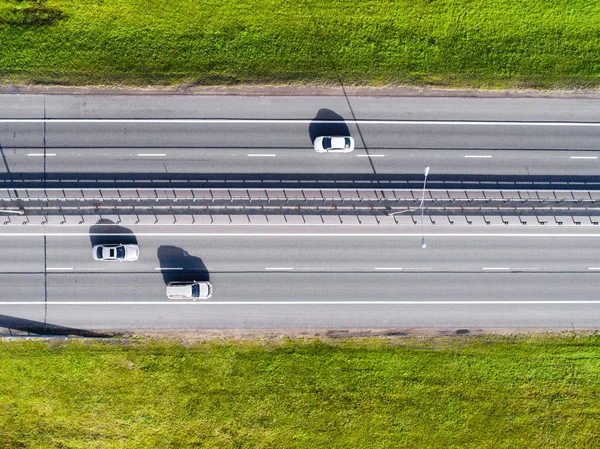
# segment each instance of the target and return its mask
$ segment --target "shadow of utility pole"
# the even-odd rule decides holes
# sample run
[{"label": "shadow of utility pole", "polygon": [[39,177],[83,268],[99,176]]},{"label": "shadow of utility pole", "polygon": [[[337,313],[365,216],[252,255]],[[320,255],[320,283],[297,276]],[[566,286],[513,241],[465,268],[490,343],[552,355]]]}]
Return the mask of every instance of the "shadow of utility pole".
[{"label": "shadow of utility pole", "polygon": [[41,335],[62,336],[76,336],[94,338],[109,338],[117,336],[119,334],[104,333],[81,329],[72,328],[56,325],[4,315],[0,315],[0,329],[8,329],[8,335],[12,335],[11,331],[18,331]]}]

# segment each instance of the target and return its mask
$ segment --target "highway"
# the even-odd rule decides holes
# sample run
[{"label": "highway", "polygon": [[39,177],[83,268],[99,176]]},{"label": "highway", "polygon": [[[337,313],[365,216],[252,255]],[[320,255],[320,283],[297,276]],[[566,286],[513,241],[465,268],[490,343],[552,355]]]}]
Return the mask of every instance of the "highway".
[{"label": "highway", "polygon": [[[310,226],[300,228],[271,226],[246,228],[210,226],[117,226],[105,236],[85,224],[69,227],[38,225],[0,227],[0,328],[56,330],[78,334],[98,330],[172,329],[443,328],[597,328],[600,315],[600,252],[598,248],[600,232],[592,228],[487,229],[475,226],[461,230],[439,227],[427,229],[427,249],[421,249],[419,227],[401,228]],[[431,166],[431,188],[445,189],[490,181],[490,188],[557,189],[557,183],[572,184],[564,188],[599,189],[600,100],[455,98],[177,96],[2,95],[0,105],[0,184],[19,196],[17,189],[50,187],[103,188],[114,184],[121,188],[175,187],[196,188],[245,188],[250,180],[267,189],[262,182],[284,180],[295,188],[352,188],[369,183],[407,182],[409,188],[421,188],[424,167]],[[211,301],[167,301],[164,283],[183,279],[210,280],[216,290]],[[136,242],[142,254],[137,262],[113,264],[92,261],[92,244],[114,240]],[[319,134],[347,134],[354,136],[357,144],[353,154],[315,154],[310,143]]]},{"label": "highway", "polygon": [[[203,233],[186,234],[172,228],[114,235],[90,235],[88,230],[66,233],[22,232],[18,234],[3,233],[0,239],[3,250],[0,259],[0,315],[43,322],[71,328],[112,330],[178,328],[220,329],[224,328],[423,327],[595,327],[600,314],[597,292],[600,287],[599,234],[565,232],[484,234],[431,232],[426,250],[420,249],[418,232],[348,233],[331,231],[319,234],[316,227],[306,234],[271,228],[269,233],[226,233],[214,227]],[[164,295],[166,281],[189,280],[211,280],[215,290],[212,300],[199,302],[168,301]],[[94,261],[90,251],[93,243],[113,241],[138,242],[141,255],[137,262],[111,263]]]},{"label": "highway", "polygon": [[[0,145],[3,160],[0,169],[11,175],[22,173],[72,174],[95,173],[114,174],[115,178],[134,173],[205,174],[239,175],[248,174],[323,174],[340,176],[356,174],[383,175],[413,175],[429,164],[436,175],[511,175],[534,176],[549,175],[598,176],[600,125],[594,106],[600,105],[599,101],[534,100],[470,99],[431,99],[385,99],[351,98],[352,109],[337,97],[260,98],[255,104],[243,97],[174,97],[169,108],[165,100],[156,107],[143,109],[147,98],[127,97],[127,109],[115,109],[122,99],[117,98],[110,104],[87,105],[101,100],[94,97],[48,97],[45,110],[37,97],[17,112],[11,101],[28,102],[14,96],[4,96],[0,114]],[[311,149],[314,136],[352,134],[357,144],[353,154],[317,154]],[[541,104],[546,112],[536,117]],[[190,108],[195,101],[197,110]]]}]

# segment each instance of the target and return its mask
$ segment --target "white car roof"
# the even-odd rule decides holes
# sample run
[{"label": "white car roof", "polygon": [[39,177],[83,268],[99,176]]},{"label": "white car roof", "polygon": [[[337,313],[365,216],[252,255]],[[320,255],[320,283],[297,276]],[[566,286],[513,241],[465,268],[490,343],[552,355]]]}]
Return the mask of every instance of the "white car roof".
[{"label": "white car roof", "polygon": [[337,137],[337,136],[331,138],[331,143],[333,148],[344,148],[345,146],[345,137]]}]

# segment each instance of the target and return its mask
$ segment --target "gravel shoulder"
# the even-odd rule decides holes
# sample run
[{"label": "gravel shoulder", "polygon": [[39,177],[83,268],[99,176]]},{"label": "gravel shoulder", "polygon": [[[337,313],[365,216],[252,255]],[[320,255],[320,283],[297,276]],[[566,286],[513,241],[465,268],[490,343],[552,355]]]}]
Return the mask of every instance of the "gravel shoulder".
[{"label": "gravel shoulder", "polygon": [[171,87],[156,87],[138,88],[122,86],[61,86],[13,85],[0,85],[0,94],[80,95],[199,95],[262,96],[332,96],[395,97],[462,97],[485,98],[555,98],[596,99],[600,98],[600,89],[582,90],[509,90],[457,89],[442,89],[427,87],[394,86],[382,87],[361,87],[351,86],[347,87],[318,85],[257,85],[190,87],[185,86]]}]

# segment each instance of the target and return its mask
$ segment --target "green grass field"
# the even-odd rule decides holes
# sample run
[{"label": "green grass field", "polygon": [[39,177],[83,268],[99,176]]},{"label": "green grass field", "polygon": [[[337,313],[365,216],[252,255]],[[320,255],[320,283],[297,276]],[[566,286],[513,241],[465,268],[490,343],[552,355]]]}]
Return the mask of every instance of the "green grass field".
[{"label": "green grass field", "polygon": [[0,449],[25,448],[276,448],[396,448],[471,448],[475,449],[526,448],[600,448],[600,336],[555,336],[502,337],[494,336],[426,339],[254,342],[220,341],[183,346],[172,341],[56,342],[11,341],[0,343]]},{"label": "green grass field", "polygon": [[511,88],[582,88],[600,86],[600,2],[589,0],[168,0],[0,0],[0,81],[4,83],[143,85],[200,85],[254,83],[337,83],[340,77],[346,85],[428,84],[433,86]]}]

